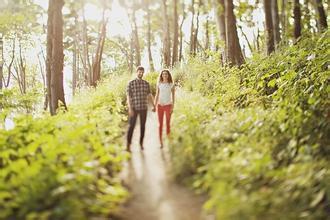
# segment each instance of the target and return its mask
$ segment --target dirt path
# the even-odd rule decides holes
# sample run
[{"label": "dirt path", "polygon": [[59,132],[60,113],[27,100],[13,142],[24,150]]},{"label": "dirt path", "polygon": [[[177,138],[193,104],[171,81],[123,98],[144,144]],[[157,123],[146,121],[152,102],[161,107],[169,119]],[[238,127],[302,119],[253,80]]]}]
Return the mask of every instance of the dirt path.
[{"label": "dirt path", "polygon": [[170,164],[169,155],[165,144],[164,149],[160,149],[160,145],[157,132],[158,124],[156,114],[152,112],[148,112],[146,126],[145,143],[145,150],[141,151],[138,144],[139,132],[139,124],[136,126],[133,137],[132,152],[132,158],[125,166],[122,176],[124,182],[128,187],[132,195],[129,201],[122,208],[119,219],[136,220],[195,220],[204,219],[211,220],[213,218],[204,214],[201,209],[204,198],[193,194],[193,192],[179,185],[172,181],[168,172]]}]

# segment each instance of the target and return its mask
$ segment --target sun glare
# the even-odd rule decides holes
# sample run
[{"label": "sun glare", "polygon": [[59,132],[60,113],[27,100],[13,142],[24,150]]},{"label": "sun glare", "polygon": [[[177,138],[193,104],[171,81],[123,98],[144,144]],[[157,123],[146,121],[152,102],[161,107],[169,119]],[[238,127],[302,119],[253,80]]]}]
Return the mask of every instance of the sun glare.
[{"label": "sun glare", "polygon": [[[111,10],[106,15],[109,19],[107,28],[109,37],[110,36],[119,36],[117,35],[124,37],[129,36],[131,30],[128,19],[127,14],[124,8],[120,6],[118,2],[114,1],[112,5]],[[96,6],[92,4],[88,3],[85,7],[85,16],[87,20],[101,21],[102,17],[102,9],[101,9]]]}]

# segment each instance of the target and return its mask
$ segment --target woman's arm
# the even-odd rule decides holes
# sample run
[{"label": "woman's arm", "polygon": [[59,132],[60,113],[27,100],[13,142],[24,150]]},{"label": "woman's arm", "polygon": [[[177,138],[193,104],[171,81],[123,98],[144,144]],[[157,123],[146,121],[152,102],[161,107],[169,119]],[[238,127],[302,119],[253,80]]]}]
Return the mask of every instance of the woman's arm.
[{"label": "woman's arm", "polygon": [[175,86],[174,84],[171,90],[172,96],[172,105],[171,114],[173,111],[175,100]]},{"label": "woman's arm", "polygon": [[155,98],[155,101],[154,106],[157,106],[159,98],[159,87],[157,86]]}]

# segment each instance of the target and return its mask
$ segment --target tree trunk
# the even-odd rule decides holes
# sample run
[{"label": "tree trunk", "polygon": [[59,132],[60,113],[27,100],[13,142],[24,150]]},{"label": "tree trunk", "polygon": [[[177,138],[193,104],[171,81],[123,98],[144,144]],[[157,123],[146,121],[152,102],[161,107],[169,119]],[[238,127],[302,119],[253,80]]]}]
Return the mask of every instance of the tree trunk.
[{"label": "tree trunk", "polygon": [[199,0],[198,10],[196,18],[196,29],[194,31],[194,36],[193,34],[194,39],[193,44],[193,55],[196,56],[197,52],[198,43],[198,39],[199,25],[199,20],[200,10],[202,2],[202,0]]},{"label": "tree trunk", "polygon": [[72,66],[72,94],[74,97],[76,93],[77,81],[77,49],[75,43],[74,44],[74,48],[72,52],[73,65]]},{"label": "tree trunk", "polygon": [[238,27],[240,30],[248,46],[250,51],[251,51],[252,54],[253,50],[251,43],[249,42],[251,41],[249,41],[247,36],[244,32],[241,26],[238,26]]},{"label": "tree trunk", "polygon": [[206,28],[205,33],[205,45],[204,49],[205,51],[209,50],[210,46],[209,26],[209,18],[207,15],[205,26],[205,30]]},{"label": "tree trunk", "polygon": [[271,0],[271,6],[272,22],[273,26],[274,42],[275,48],[277,47],[280,41],[280,37],[279,20],[278,3],[278,1],[276,0]]},{"label": "tree trunk", "polygon": [[18,73],[20,76],[20,82],[22,90],[22,94],[26,94],[27,89],[26,80],[26,62],[24,58],[23,60],[22,49],[22,44],[20,40],[19,42],[19,54]]},{"label": "tree trunk", "polygon": [[186,15],[184,8],[184,3],[182,3],[182,19],[180,25],[180,37],[179,35],[180,39],[179,52],[179,62],[181,62],[183,58],[183,32],[182,28]]},{"label": "tree trunk", "polygon": [[100,79],[101,67],[101,63],[102,59],[103,51],[106,35],[106,29],[107,21],[105,18],[105,12],[103,12],[103,17],[102,19],[99,38],[96,51],[93,62],[92,66],[93,72],[93,77],[92,86],[96,87],[97,83]]},{"label": "tree trunk", "polygon": [[86,21],[84,9],[83,10],[83,38],[83,60],[82,58],[84,69],[84,76],[86,85],[90,86],[92,83],[92,70],[91,63],[89,55],[89,48],[88,44],[89,44],[88,40],[87,25],[87,21]]},{"label": "tree trunk", "polygon": [[5,85],[5,87],[8,87],[10,83],[12,72],[12,68],[15,58],[15,53],[16,43],[16,39],[14,36],[12,44],[12,55],[11,60],[8,66],[8,72],[7,81]]},{"label": "tree trunk", "polygon": [[0,32],[0,90],[2,90],[3,86],[3,67],[4,63],[3,52],[3,36]]},{"label": "tree trunk", "polygon": [[213,6],[215,10],[215,14],[217,22],[217,26],[218,26],[220,40],[223,42],[223,47],[221,47],[222,61],[225,62],[226,54],[226,46],[227,44],[226,39],[226,35],[225,16],[225,7],[224,0],[213,0]]},{"label": "tree trunk", "polygon": [[286,5],[286,0],[282,0],[281,3],[281,12],[280,17],[281,27],[282,37],[285,41],[286,40],[286,36],[287,24],[287,18],[286,11],[284,5]]},{"label": "tree trunk", "polygon": [[135,15],[136,11],[135,6],[132,7],[134,7],[132,16],[133,28],[133,37],[134,41],[135,57],[135,62],[136,66],[140,66],[141,64],[141,56],[139,38],[138,34],[138,30],[136,21],[136,17]]},{"label": "tree trunk", "polygon": [[59,106],[59,102],[66,108],[64,93],[63,80],[63,65],[64,61],[63,46],[63,27],[62,8],[64,4],[64,0],[49,0],[48,16],[47,37],[47,59],[46,63],[47,69],[47,80],[48,92],[50,111],[51,115],[55,115],[57,110]]},{"label": "tree trunk", "polygon": [[148,56],[150,71],[153,72],[155,71],[152,55],[151,48],[151,16],[150,5],[150,1],[148,0],[147,3],[147,15],[148,29],[147,38],[148,52]]},{"label": "tree trunk", "polygon": [[261,39],[260,35],[260,31],[258,27],[257,31],[257,35],[255,39],[257,40],[255,40],[256,44],[256,48],[259,53],[260,51],[260,37]]},{"label": "tree trunk", "polygon": [[310,10],[309,8],[310,4],[309,0],[304,0],[303,8],[304,14],[303,18],[304,16],[303,24],[306,24],[306,28],[308,31],[309,33],[312,29],[311,24],[311,17]]},{"label": "tree trunk", "polygon": [[275,36],[273,28],[272,12],[271,5],[272,2],[268,0],[264,0],[265,21],[266,27],[266,50],[268,55],[272,53],[274,50],[275,49],[274,44],[274,36]]},{"label": "tree trunk", "polygon": [[301,13],[299,0],[294,0],[294,13],[293,11],[294,17],[294,35],[295,39],[298,39],[301,35]]},{"label": "tree trunk", "polygon": [[191,23],[190,44],[190,54],[193,54],[194,46],[194,39],[195,41],[194,33],[195,35],[194,30],[195,28],[194,27],[195,11],[194,4],[195,6],[195,2],[196,1],[192,0],[191,8],[192,16]]},{"label": "tree trunk", "polygon": [[319,22],[318,20],[319,26],[321,31],[327,30],[328,27],[327,22],[327,18],[322,2],[322,0],[315,0],[316,2],[316,3],[318,14]]},{"label": "tree trunk", "polygon": [[74,45],[73,52],[73,56],[72,79],[72,91],[73,97],[76,93],[77,84],[78,78],[78,74],[79,74],[77,66],[78,66],[79,58],[79,51],[78,53],[79,47],[79,39],[78,35],[79,31],[78,26],[78,17],[79,16],[75,15],[75,25],[74,34],[74,38],[73,47]]},{"label": "tree trunk", "polygon": [[164,25],[164,34],[163,32],[164,43],[163,50],[164,50],[163,54],[164,58],[164,65],[166,68],[170,67],[171,63],[171,50],[170,37],[169,20],[167,12],[167,9],[166,0],[162,0],[163,5]]},{"label": "tree trunk", "polygon": [[43,66],[42,61],[39,55],[37,55],[38,59],[38,62],[40,71],[41,79],[42,77],[43,87],[44,95],[48,93],[45,93],[46,89],[46,82],[44,73],[44,69]]},{"label": "tree trunk", "polygon": [[178,55],[179,33],[178,19],[177,4],[177,0],[174,0],[174,18],[173,33],[173,42],[172,59],[172,66],[176,66],[175,65],[178,61]]},{"label": "tree trunk", "polygon": [[226,54],[229,65],[236,65],[241,66],[239,65],[243,64],[244,60],[237,33],[236,22],[236,17],[235,17],[233,9],[234,9],[233,0],[225,0],[225,18],[226,34],[227,50]]},{"label": "tree trunk", "polygon": [[130,46],[129,61],[129,69],[131,73],[133,73],[134,59],[134,40],[133,38],[135,37],[131,36],[130,42]]}]

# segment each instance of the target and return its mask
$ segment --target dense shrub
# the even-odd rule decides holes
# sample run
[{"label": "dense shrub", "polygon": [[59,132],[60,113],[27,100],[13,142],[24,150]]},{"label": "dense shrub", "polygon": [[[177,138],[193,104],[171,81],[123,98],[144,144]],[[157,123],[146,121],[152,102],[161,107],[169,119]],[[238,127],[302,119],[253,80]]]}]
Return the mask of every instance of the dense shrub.
[{"label": "dense shrub", "polygon": [[291,47],[283,49],[267,58],[258,57],[253,59],[240,69],[224,67],[218,67],[218,63],[195,60],[187,65],[187,72],[182,76],[184,89],[193,93],[184,92],[178,97],[173,122],[174,126],[170,141],[174,169],[177,177],[182,180],[190,180],[195,188],[209,193],[209,200],[205,206],[216,211],[217,219],[326,219],[330,212],[329,133],[329,77],[328,62],[329,41],[328,32],[314,39],[306,39]]},{"label": "dense shrub", "polygon": [[34,111],[39,108],[39,103],[43,102],[42,101],[42,96],[41,92],[37,89],[34,89],[22,95],[18,90],[17,88],[5,88],[1,90],[0,91],[0,113],[6,113],[6,114],[19,112],[30,113]]},{"label": "dense shrub", "polygon": [[8,131],[0,130],[0,219],[89,219],[93,217],[106,217],[116,210],[117,205],[125,198],[127,193],[121,185],[117,175],[121,168],[121,162],[127,158],[127,154],[122,151],[121,141],[122,133],[122,97],[125,92],[125,85],[127,77],[117,78],[101,84],[95,92],[91,90],[81,94],[73,104],[69,106],[69,112],[59,114],[53,117],[45,115],[35,118],[25,116],[15,118],[15,127]]},{"label": "dense shrub", "polygon": [[159,74],[156,72],[151,72],[147,74],[146,74],[144,78],[147,82],[149,82],[151,90],[151,92],[154,96],[156,92],[156,90],[158,79]]}]

